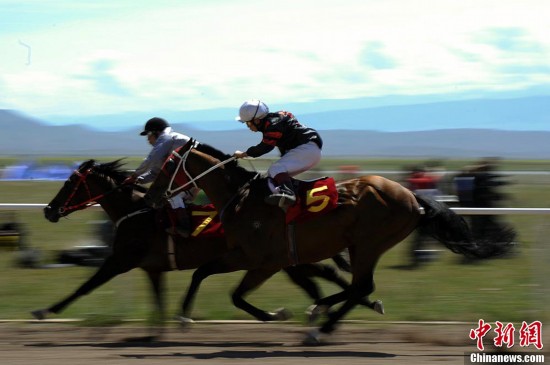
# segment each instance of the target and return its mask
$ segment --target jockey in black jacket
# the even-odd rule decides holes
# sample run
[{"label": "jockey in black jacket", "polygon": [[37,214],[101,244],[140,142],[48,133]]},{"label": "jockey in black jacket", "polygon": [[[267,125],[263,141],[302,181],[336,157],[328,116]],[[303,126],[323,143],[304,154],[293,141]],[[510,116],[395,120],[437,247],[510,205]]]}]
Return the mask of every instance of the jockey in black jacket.
[{"label": "jockey in black jacket", "polygon": [[268,175],[275,183],[273,194],[266,198],[266,202],[285,208],[295,203],[296,198],[290,177],[308,170],[316,165],[321,159],[322,140],[317,131],[299,123],[292,113],[284,111],[270,113],[266,104],[258,100],[251,100],[246,102],[241,106],[237,120],[247,125],[252,132],[262,132],[262,140],[258,145],[248,148],[245,152],[237,151],[233,154],[236,158],[251,157],[259,157],[271,151],[276,147],[280,150],[281,158],[272,164],[268,170]]}]

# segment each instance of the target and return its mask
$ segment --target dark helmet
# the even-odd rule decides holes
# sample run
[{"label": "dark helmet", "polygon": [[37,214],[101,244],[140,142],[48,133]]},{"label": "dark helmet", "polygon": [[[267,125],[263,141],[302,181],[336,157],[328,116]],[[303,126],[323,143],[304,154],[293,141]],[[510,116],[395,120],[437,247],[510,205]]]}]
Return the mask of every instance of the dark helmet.
[{"label": "dark helmet", "polygon": [[150,119],[146,122],[144,129],[144,131],[139,134],[143,136],[146,135],[150,132],[160,132],[164,130],[166,128],[170,126],[167,121],[163,119],[158,117],[155,117]]}]

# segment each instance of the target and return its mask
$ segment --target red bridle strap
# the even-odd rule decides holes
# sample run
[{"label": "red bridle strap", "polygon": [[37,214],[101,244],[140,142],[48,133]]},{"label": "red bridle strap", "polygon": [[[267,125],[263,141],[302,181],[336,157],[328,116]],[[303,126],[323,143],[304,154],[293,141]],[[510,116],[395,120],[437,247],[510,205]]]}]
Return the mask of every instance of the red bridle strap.
[{"label": "red bridle strap", "polygon": [[[97,195],[93,197],[87,184],[86,180],[88,176],[92,170],[92,168],[89,168],[82,173],[76,169],[74,173],[79,179],[73,189],[73,190],[67,199],[64,204],[59,210],[60,213],[65,213],[70,212],[81,209],[84,209],[97,203],[97,201],[104,197],[106,195],[105,193]],[[71,205],[69,205],[73,199],[81,184],[83,184],[85,188],[88,195],[88,199],[78,203]]]}]

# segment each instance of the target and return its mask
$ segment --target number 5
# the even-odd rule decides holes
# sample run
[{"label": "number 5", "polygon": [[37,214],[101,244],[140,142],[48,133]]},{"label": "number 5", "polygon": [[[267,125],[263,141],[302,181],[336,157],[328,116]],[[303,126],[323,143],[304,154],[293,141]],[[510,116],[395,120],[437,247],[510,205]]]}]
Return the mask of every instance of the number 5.
[{"label": "number 5", "polygon": [[[324,186],[318,187],[307,191],[307,195],[306,204],[308,207],[308,211],[316,213],[321,211],[328,205],[329,201],[329,197],[326,195],[322,195],[314,196],[315,193],[329,189],[325,184]],[[323,201],[319,205],[311,206],[311,205],[319,201]]]}]

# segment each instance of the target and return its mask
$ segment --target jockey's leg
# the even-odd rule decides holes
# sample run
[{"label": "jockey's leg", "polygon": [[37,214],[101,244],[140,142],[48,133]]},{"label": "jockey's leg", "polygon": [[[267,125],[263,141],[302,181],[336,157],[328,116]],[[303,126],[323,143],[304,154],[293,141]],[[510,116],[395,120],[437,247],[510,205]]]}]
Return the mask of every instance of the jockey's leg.
[{"label": "jockey's leg", "polygon": [[177,195],[168,200],[171,206],[171,210],[169,214],[171,214],[171,219],[172,226],[167,229],[167,233],[174,235],[178,234],[185,238],[189,237],[191,230],[191,220],[183,199],[181,195]]}]

